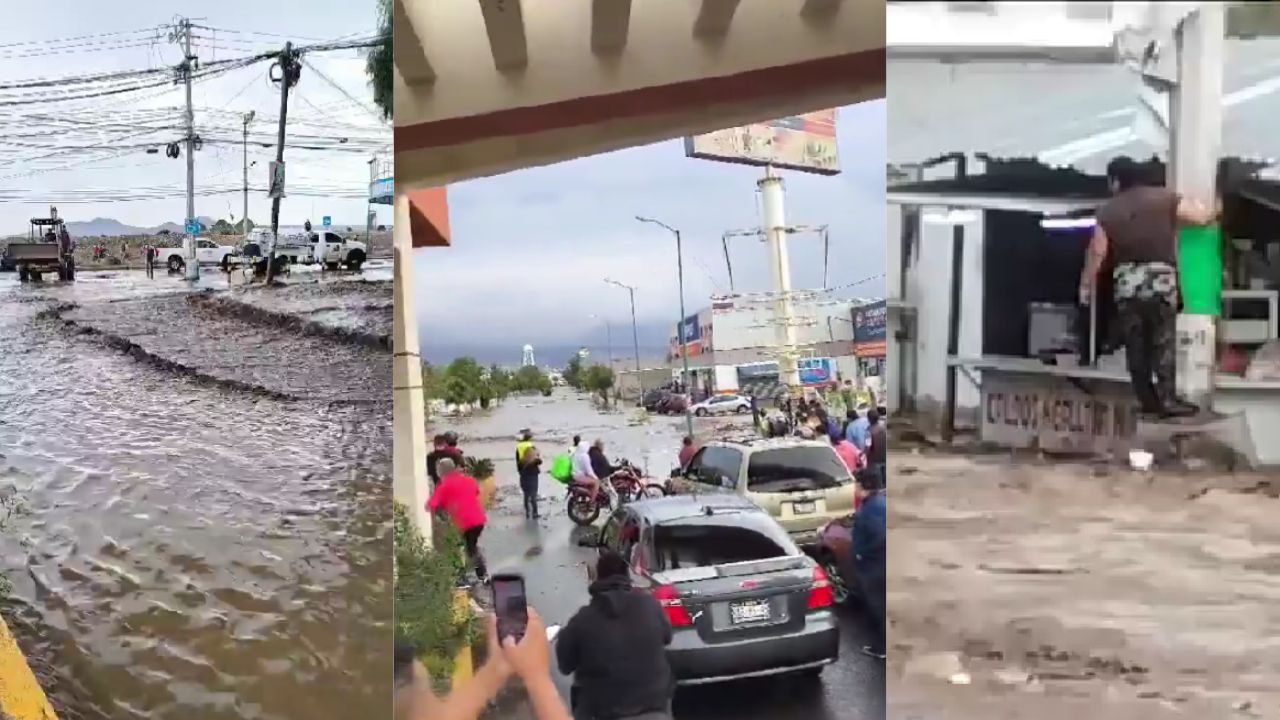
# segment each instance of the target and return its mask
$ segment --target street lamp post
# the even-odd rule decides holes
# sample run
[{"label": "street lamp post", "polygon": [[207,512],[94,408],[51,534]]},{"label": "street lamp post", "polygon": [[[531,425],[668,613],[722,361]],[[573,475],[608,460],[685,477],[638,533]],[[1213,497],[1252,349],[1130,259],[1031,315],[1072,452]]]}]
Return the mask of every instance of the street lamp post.
[{"label": "street lamp post", "polygon": [[[686,314],[684,292],[682,246],[681,235],[679,231],[660,221],[640,216],[636,216],[637,221],[657,225],[669,231],[675,236],[677,253],[678,284],[679,290],[680,314],[678,329],[683,365],[683,382],[686,394],[689,394],[689,371],[687,336],[685,329],[685,320]],[[687,435],[693,436],[693,424],[691,408],[692,402],[691,394],[685,410]]]},{"label": "street lamp post", "polygon": [[633,345],[635,369],[637,372],[641,369],[638,346],[638,333],[634,299],[635,287],[627,285],[605,277],[605,282],[622,288],[629,291],[631,315],[633,330]]},{"label": "street lamp post", "polygon": [[592,313],[589,317],[596,320],[603,320],[605,323],[607,336],[607,354],[609,362],[609,367],[612,372],[613,368],[613,354],[612,341],[611,322],[606,318]]}]

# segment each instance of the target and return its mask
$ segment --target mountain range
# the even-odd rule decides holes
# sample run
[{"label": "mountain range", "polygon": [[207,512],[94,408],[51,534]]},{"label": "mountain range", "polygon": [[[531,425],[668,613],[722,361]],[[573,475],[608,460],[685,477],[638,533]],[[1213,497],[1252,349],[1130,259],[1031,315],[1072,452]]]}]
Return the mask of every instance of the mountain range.
[{"label": "mountain range", "polygon": [[[174,234],[181,234],[184,230],[184,225],[172,222],[168,222],[152,227],[141,227],[129,225],[112,218],[95,218],[87,221],[72,221],[66,222],[66,228],[73,237],[86,237],[103,236],[108,237],[138,235],[153,235],[165,230]],[[207,226],[212,226],[217,219],[203,216],[198,219]]]}]

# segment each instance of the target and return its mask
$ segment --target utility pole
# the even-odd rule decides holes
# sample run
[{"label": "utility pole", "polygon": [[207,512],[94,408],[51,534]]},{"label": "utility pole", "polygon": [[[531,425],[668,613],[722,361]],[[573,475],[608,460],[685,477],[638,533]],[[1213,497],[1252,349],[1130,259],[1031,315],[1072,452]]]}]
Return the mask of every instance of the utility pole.
[{"label": "utility pole", "polygon": [[371,251],[372,247],[371,242],[371,235],[373,223],[372,198],[372,193],[373,185],[377,179],[377,156],[375,155],[369,160],[370,174],[369,186],[366,193],[367,198],[366,207],[366,236],[365,238],[366,250]]},{"label": "utility pole", "polygon": [[301,68],[291,42],[287,42],[277,62],[272,66],[272,70],[279,69],[279,77],[271,77],[272,81],[280,83],[281,93],[281,104],[279,117],[276,160],[272,165],[272,174],[270,189],[272,200],[271,223],[271,246],[268,256],[267,281],[268,285],[273,281],[275,272],[275,252],[278,236],[280,202],[284,194],[285,165],[283,157],[285,142],[289,88],[297,83]]},{"label": "utility pole", "polygon": [[243,151],[244,159],[243,182],[243,204],[242,227],[245,244],[249,241],[248,210],[248,172],[247,149],[247,131],[249,123],[255,118],[255,112],[251,110],[243,117]]},{"label": "utility pole", "polygon": [[185,85],[186,108],[185,115],[185,137],[187,173],[186,180],[187,199],[185,231],[186,278],[191,281],[199,280],[199,266],[196,248],[196,220],[194,204],[194,151],[197,144],[194,129],[194,118],[192,94],[192,77],[197,59],[191,52],[191,37],[192,25],[190,19],[182,18],[170,36],[171,41],[180,41],[183,49],[183,60],[178,67],[180,79]]}]

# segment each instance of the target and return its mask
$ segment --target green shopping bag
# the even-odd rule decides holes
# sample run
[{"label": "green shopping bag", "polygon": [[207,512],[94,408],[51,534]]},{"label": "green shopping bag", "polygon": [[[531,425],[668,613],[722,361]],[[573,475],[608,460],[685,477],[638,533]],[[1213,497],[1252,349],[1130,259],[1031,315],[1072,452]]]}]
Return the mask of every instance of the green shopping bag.
[{"label": "green shopping bag", "polygon": [[564,484],[571,482],[573,474],[573,468],[572,457],[568,454],[562,454],[553,458],[549,473],[552,478]]},{"label": "green shopping bag", "polygon": [[1183,314],[1220,316],[1222,309],[1223,271],[1222,244],[1222,230],[1217,226],[1185,227],[1179,231],[1179,281],[1183,302]]}]

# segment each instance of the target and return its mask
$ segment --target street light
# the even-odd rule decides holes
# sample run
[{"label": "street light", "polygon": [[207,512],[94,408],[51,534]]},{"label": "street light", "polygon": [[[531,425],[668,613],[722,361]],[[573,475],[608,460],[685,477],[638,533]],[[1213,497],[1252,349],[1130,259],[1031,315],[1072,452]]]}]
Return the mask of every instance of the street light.
[{"label": "street light", "polygon": [[[683,381],[686,394],[690,392],[687,335],[685,331],[685,308],[683,274],[682,243],[680,232],[668,225],[658,220],[636,215],[636,219],[641,222],[657,225],[672,233],[676,240],[680,313],[678,329],[683,365]],[[685,409],[687,434],[693,436],[693,425],[691,407],[691,394]]]},{"label": "street light", "polygon": [[634,294],[636,288],[609,278],[604,278],[604,282],[624,289],[629,292],[632,324],[633,328],[633,342],[635,369],[637,372],[641,369],[638,348],[638,334],[635,309]]}]

